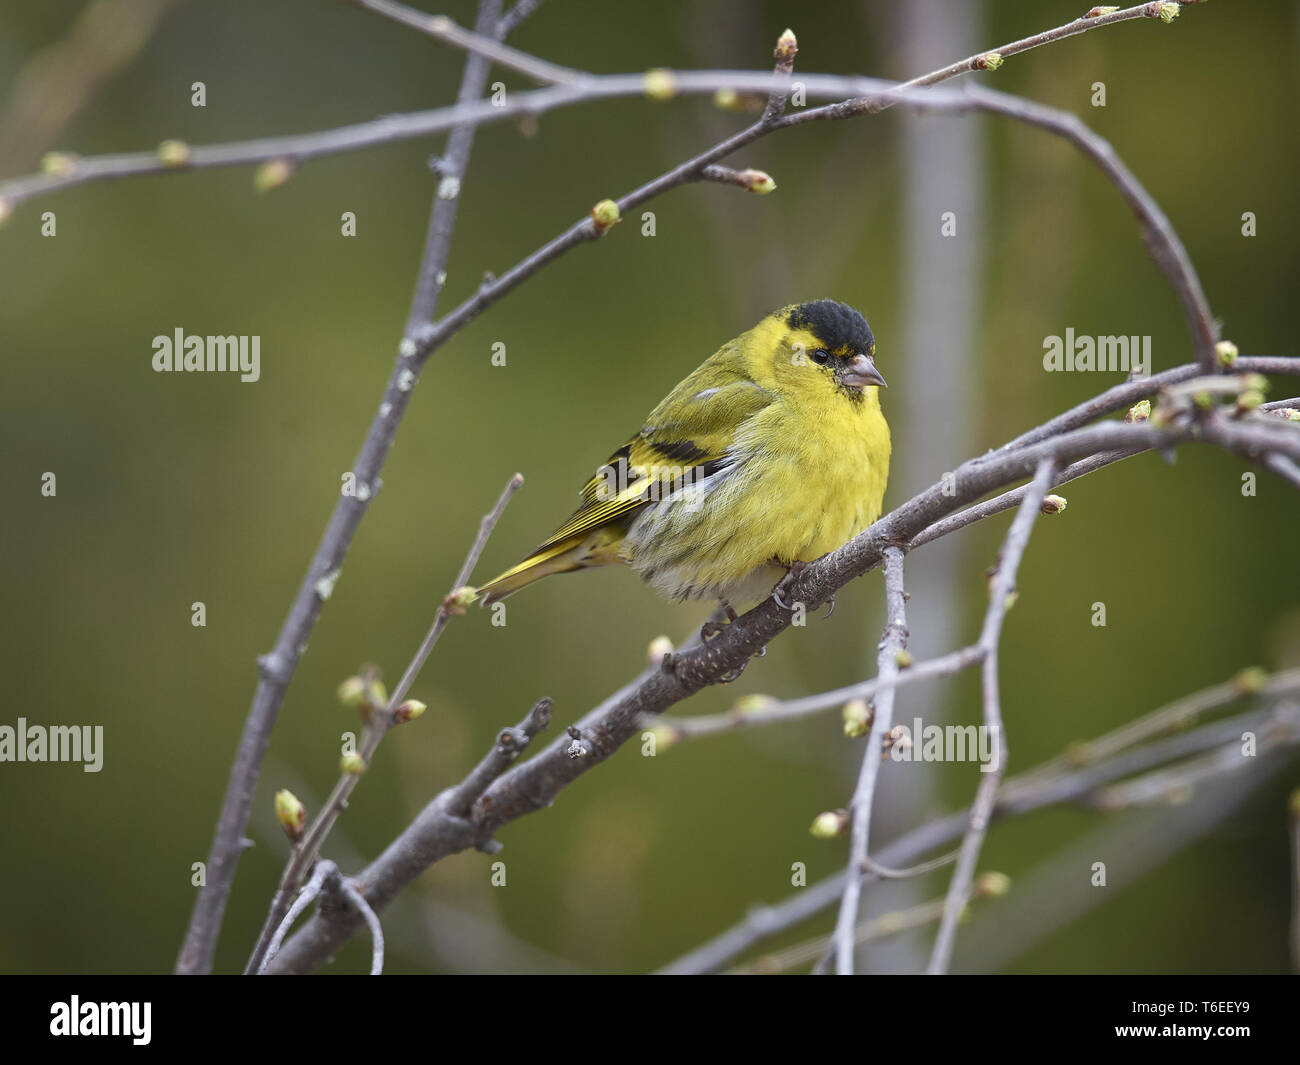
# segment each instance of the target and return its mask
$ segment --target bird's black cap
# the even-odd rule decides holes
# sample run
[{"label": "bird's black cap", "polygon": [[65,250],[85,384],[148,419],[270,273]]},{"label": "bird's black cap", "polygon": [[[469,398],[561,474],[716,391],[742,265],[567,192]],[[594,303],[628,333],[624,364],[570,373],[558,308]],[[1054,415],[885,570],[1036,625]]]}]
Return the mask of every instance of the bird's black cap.
[{"label": "bird's black cap", "polygon": [[830,350],[837,352],[843,349],[870,354],[874,348],[874,337],[865,319],[861,313],[845,304],[828,299],[809,302],[793,306],[789,311],[786,318],[787,324],[793,328],[809,329]]}]

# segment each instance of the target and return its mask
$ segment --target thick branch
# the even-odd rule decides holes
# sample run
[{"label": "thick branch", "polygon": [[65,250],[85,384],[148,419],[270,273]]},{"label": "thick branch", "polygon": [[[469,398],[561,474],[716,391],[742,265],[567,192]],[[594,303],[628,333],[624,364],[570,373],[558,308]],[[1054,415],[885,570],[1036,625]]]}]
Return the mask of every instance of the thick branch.
[{"label": "thick branch", "polygon": [[[556,741],[540,754],[503,775],[473,807],[473,833],[448,820],[435,799],[357,879],[374,908],[382,909],[405,885],[431,863],[490,836],[508,822],[550,805],[560,791],[640,732],[645,715],[654,715],[736,670],[790,624],[791,614],[770,598],[728,626],[708,644],[677,655],[670,672],[655,666],[588,714],[578,724],[584,743],[582,756],[573,757],[569,738]],[[1143,424],[1109,423],[1083,428],[1013,452],[997,453],[964,463],[956,472],[954,492],[945,480],[899,507],[849,543],[809,565],[785,584],[783,594],[788,602],[803,602],[810,611],[825,603],[836,590],[879,565],[885,549],[908,539],[946,514],[1036,470],[1045,458],[1063,464],[1103,451],[1139,446],[1167,448],[1193,435]],[[346,914],[317,914],[285,948],[278,963],[285,971],[303,971],[316,967],[356,930],[356,920]],[[1292,458],[1300,456],[1300,432],[1277,446]]]}]

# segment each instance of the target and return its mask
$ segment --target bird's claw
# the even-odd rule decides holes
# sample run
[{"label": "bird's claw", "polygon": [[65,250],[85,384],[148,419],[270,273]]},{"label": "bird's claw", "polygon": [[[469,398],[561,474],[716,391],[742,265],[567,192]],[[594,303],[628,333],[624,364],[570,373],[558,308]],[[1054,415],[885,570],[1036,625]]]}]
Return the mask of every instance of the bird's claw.
[{"label": "bird's claw", "polygon": [[724,630],[729,624],[734,622],[738,619],[738,615],[734,608],[724,600],[719,604],[727,619],[726,623],[712,618],[705,622],[700,631],[701,642],[707,642],[714,638]]},{"label": "bird's claw", "polygon": [[780,608],[788,612],[793,612],[795,607],[786,603],[781,595],[781,589],[788,582],[798,577],[806,566],[805,562],[797,561],[788,565],[788,574],[781,579],[773,589],[772,597]]},{"label": "bird's claw", "polygon": [[740,677],[746,667],[747,661],[723,674],[718,679],[718,683],[723,684],[731,683]]}]

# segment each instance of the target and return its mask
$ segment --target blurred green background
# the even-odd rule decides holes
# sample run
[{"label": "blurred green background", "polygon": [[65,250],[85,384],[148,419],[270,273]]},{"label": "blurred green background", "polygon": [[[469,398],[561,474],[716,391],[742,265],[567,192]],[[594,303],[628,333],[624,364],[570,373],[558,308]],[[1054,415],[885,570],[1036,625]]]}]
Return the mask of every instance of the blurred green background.
[{"label": "blurred green background", "polygon": [[[0,235],[0,431],[8,489],[3,507],[0,634],[8,708],[0,721],[103,724],[106,765],[97,775],[66,765],[1,764],[0,971],[167,971],[193,905],[191,863],[203,860],[255,681],[254,656],[269,649],[378,403],[405,319],[433,191],[434,137],[306,163],[283,189],[258,195],[247,167],[85,186],[22,205]],[[656,201],[653,239],[631,217],[601,242],[570,252],[453,339],[426,368],[373,504],[291,687],[274,735],[217,960],[222,971],[243,965],[288,851],[268,817],[275,788],[291,785],[314,809],[335,779],[340,736],[357,722],[334,701],[338,681],[372,660],[395,682],[508,475],[527,477],[485,553],[478,580],[513,562],[571,509],[579,484],[667,390],[716,347],[782,303],[831,295],[862,308],[876,332],[895,437],[924,431],[927,384],[955,357],[968,369],[966,449],[892,480],[888,505],[1118,378],[1042,372],[1042,338],[1065,331],[1151,335],[1156,370],[1189,360],[1188,331],[1122,200],[1073,150],[1042,133],[987,119],[919,119],[892,113],[850,123],[813,124],[766,139],[728,162],[769,170],[780,190],[766,198],[711,184],[682,188]],[[813,816],[846,803],[861,752],[832,713],[796,724],[693,741],[647,759],[631,747],[563,793],[553,808],[503,829],[508,886],[492,888],[486,855],[459,854],[426,873],[390,927],[390,971],[645,970],[667,962],[763,902],[789,896],[791,862],[807,862],[810,882],[840,868],[846,846],[809,837]],[[1068,488],[1069,512],[1038,527],[1003,641],[1004,703],[1016,771],[1248,665],[1300,665],[1296,493],[1272,477],[1243,499],[1237,459],[1186,448],[1171,467],[1149,454]],[[1113,143],[1178,227],[1228,335],[1248,354],[1295,354],[1290,306],[1300,261],[1300,217],[1294,209],[1297,7],[1287,2],[1190,8],[1169,28],[1146,20],[1100,30],[1011,60],[987,83],[1077,112]],[[48,146],[0,140],[4,176],[32,172],[46,146],[91,153],[146,149],[171,136],[199,144],[334,126],[448,102],[460,81],[461,55],[341,2],[171,4],[130,63],[95,89]],[[544,582],[511,601],[503,629],[478,610],[452,624],[413,690],[431,712],[386,740],[326,852],[356,869],[544,694],[555,698],[557,732],[635,674],[653,635],[686,636],[706,611],[662,603],[630,573],[607,570]],[[1021,971],[1283,971],[1289,967],[1286,792],[1300,780],[1294,761],[1171,861],[1120,884],[1142,843],[1080,855],[1065,877],[1085,884],[1091,860],[1107,860],[1116,883],[1004,958],[972,949],[1051,901],[1031,888],[980,906],[958,942],[957,968]],[[507,122],[480,130],[464,189],[443,311],[608,197],[622,194],[746,121],[685,99],[602,103],[543,115],[534,136]],[[607,73],[670,66],[766,67],[776,35],[794,25],[802,70],[902,76],[900,4],[547,2],[511,42],[558,62]],[[901,130],[912,123],[974,123],[982,182],[966,351],[909,351],[904,314]],[[834,618],[786,634],[732,686],[704,691],[680,712],[720,712],[744,692],[802,695],[870,676],[882,619],[879,575],[842,591]],[[994,828],[980,865],[1029,884],[1040,865],[1128,816],[1055,809]],[[53,0],[0,11],[0,115],[46,51],[65,40],[85,4]],[[188,332],[261,335],[262,380],[151,372],[152,338],[180,327]],[[961,535],[957,575],[941,599],[963,644],[975,637],[1006,515]],[[1083,1],[984,4],[972,46],[931,66],[1079,16]],[[933,768],[906,822],[878,826],[881,839],[968,801],[977,781],[971,764]],[[978,719],[974,677],[901,695],[898,717]],[[359,971],[368,947],[354,942],[334,968]],[[946,874],[908,887],[914,900],[941,894]],[[829,928],[830,913],[778,941],[791,942]],[[458,0],[439,10],[472,25],[473,6]],[[881,800],[912,769],[887,766]],[[207,108],[190,106],[191,82],[207,83]],[[357,213],[357,237],[340,236],[341,212]],[[41,212],[56,212],[57,237],[40,236]],[[40,496],[42,472],[57,473],[57,497]],[[1242,212],[1257,212],[1258,236],[1241,236]],[[207,604],[207,627],[190,625],[192,602]],[[1107,107],[1089,106],[1095,81],[1107,84]],[[1107,603],[1108,626],[1089,624],[1095,601]],[[921,204],[938,229],[944,198]]]}]

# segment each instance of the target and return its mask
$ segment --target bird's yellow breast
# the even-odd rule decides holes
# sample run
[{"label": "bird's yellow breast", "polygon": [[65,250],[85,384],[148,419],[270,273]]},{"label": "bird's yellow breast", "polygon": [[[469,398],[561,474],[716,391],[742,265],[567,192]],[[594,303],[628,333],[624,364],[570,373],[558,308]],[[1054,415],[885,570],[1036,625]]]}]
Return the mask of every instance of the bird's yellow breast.
[{"label": "bird's yellow breast", "polygon": [[875,388],[855,399],[841,391],[824,389],[806,394],[783,396],[742,425],[729,452],[735,464],[709,480],[649,509],[632,525],[623,549],[627,561],[665,594],[678,599],[716,596],[740,599],[739,588],[758,595],[755,572],[769,572],[771,564],[813,560],[843,543],[879,517],[888,473],[890,437]]}]

